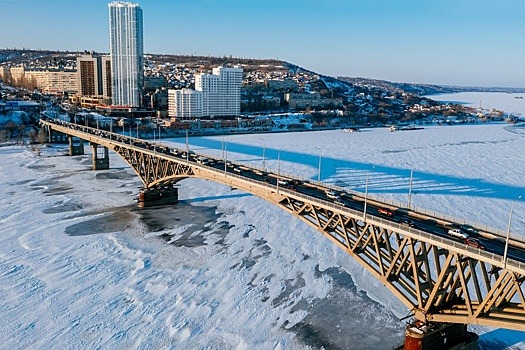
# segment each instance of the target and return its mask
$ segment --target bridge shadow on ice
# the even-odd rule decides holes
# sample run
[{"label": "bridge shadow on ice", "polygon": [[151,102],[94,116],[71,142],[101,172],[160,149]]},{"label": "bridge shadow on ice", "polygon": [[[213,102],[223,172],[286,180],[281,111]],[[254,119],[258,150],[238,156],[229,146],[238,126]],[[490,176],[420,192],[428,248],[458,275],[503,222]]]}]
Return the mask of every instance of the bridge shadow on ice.
[{"label": "bridge shadow on ice", "polygon": [[[328,157],[321,157],[321,181],[357,191],[365,192],[366,180],[368,174],[368,193],[376,193],[407,194],[409,190],[410,178],[410,169],[366,163]],[[518,196],[522,196],[521,201],[525,201],[525,187],[515,186],[491,182],[485,179],[475,178],[463,178],[426,172],[414,171],[412,178],[412,194],[452,195],[495,198],[507,200],[518,200]],[[312,167],[317,170],[311,180],[317,180],[317,171],[319,164],[319,156],[315,155],[271,148],[265,148],[265,158],[267,163],[272,162],[271,170],[277,172],[275,164],[279,156],[282,162],[290,162]],[[241,154],[252,157],[237,160],[257,167],[262,167],[262,147],[235,143],[227,141],[227,152]],[[206,149],[217,150],[221,152],[223,145],[222,141],[204,137],[190,138],[190,149],[197,147],[196,152],[206,153]],[[185,139],[171,139],[176,142],[184,143]]]},{"label": "bridge shadow on ice", "polygon": [[[507,348],[511,349],[515,346],[524,342],[525,342],[525,332],[518,331],[501,328],[498,328],[486,333],[480,335],[479,343],[482,349],[491,350],[498,350]],[[523,348],[520,345],[519,349]]]},{"label": "bridge shadow on ice", "polygon": [[198,202],[202,202],[212,200],[228,199],[233,198],[238,198],[254,196],[252,194],[248,193],[239,193],[237,194],[226,195],[214,196],[198,197],[192,198],[188,201],[192,203]]}]

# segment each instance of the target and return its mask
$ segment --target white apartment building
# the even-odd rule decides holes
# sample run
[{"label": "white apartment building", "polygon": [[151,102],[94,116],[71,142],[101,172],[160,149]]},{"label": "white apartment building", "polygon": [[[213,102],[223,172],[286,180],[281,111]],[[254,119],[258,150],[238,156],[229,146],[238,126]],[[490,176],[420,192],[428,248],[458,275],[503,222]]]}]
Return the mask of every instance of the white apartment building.
[{"label": "white apartment building", "polygon": [[241,90],[243,79],[243,69],[237,66],[232,68],[222,67],[215,67],[212,74],[197,74],[195,77],[195,90],[187,89],[168,91],[168,116],[186,119],[191,118],[225,116],[240,116]]},{"label": "white apartment building", "polygon": [[109,22],[112,89],[112,105],[140,107],[142,104],[143,70],[143,20],[142,9],[135,3],[117,1],[109,4]]},{"label": "white apartment building", "polygon": [[203,92],[190,89],[184,89],[180,90],[168,89],[168,115],[171,117],[175,117],[183,119],[188,119],[201,118],[203,115]]},{"label": "white apartment building", "polygon": [[232,68],[224,67],[215,67],[212,74],[197,74],[195,77],[195,90],[203,92],[203,116],[215,117],[216,116],[236,116],[240,115],[241,94],[241,90],[243,79],[243,71],[241,67],[237,66]]}]

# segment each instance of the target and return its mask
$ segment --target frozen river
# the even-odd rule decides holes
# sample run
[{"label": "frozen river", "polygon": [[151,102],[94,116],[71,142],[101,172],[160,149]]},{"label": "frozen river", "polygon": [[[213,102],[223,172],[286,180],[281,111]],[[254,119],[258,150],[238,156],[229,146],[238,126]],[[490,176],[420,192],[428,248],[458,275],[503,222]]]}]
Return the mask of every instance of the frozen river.
[{"label": "frozen river", "polygon": [[[41,157],[31,150],[14,147],[0,148],[1,211],[0,262],[0,307],[3,317],[0,333],[9,335],[3,344],[7,348],[89,348],[282,349],[321,348],[390,349],[403,339],[404,323],[398,320],[410,312],[353,260],[304,223],[257,197],[206,180],[188,179],[180,182],[180,204],[170,207],[139,210],[133,200],[141,183],[126,164],[113,153],[110,170],[92,172],[89,156],[63,157],[64,147],[43,148]],[[406,203],[411,170],[413,174],[413,205],[506,230],[510,207],[515,208],[510,230],[517,235],[525,234],[525,155],[525,128],[503,124],[477,126],[430,127],[423,130],[390,133],[385,129],[371,129],[356,133],[334,131],[190,138],[191,150],[220,156],[225,145],[228,159],[259,166],[265,163],[266,167],[317,180],[321,156],[321,181],[364,192],[365,176],[370,175],[369,192],[380,197]],[[524,333],[472,326],[480,334],[483,349],[525,348]],[[185,147],[183,139],[161,142]]]}]

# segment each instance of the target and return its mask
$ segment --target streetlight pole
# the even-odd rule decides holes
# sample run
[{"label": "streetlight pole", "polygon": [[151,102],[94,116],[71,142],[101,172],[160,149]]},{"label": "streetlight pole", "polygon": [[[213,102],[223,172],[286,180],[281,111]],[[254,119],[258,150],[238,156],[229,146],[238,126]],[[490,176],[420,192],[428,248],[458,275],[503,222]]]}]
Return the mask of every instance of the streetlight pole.
[{"label": "streetlight pole", "polygon": [[154,150],[154,154],[156,154],[156,145],[155,140],[156,138],[155,133],[155,129],[153,129],[153,142]]},{"label": "streetlight pole", "polygon": [[[186,153],[187,163],[189,163],[189,151],[190,153],[189,146],[189,142],[188,129],[186,129],[186,151],[187,151]],[[160,138],[160,135],[159,136]]]},{"label": "streetlight pole", "polygon": [[221,147],[222,153],[222,158],[225,159],[225,142],[224,135],[222,135],[222,143]]},{"label": "streetlight pole", "polygon": [[319,154],[318,169],[318,176],[317,180],[320,185],[321,181],[321,168],[322,160],[321,149],[318,147],[313,147],[318,150],[319,150]]},{"label": "streetlight pole", "polygon": [[318,170],[318,183],[320,183],[321,177],[321,171],[322,157],[320,153],[319,157]]},{"label": "streetlight pole", "polygon": [[224,138],[223,140],[223,151],[224,167],[224,173],[226,177],[227,175],[227,148],[226,150],[227,145],[228,144],[224,143]]},{"label": "streetlight pole", "polygon": [[277,193],[279,193],[279,188],[280,172],[280,151],[278,151],[278,160],[277,177]]},{"label": "streetlight pole", "polygon": [[[509,219],[508,223],[506,240],[505,245],[503,260],[504,262],[504,268],[506,268],[507,261],[507,257],[509,241],[511,228],[512,220],[513,208],[514,202],[512,202],[511,205],[509,215]],[[521,196],[519,196],[518,199],[521,199]]]},{"label": "streetlight pole", "polygon": [[412,192],[413,174],[413,169],[411,169],[410,174],[409,188],[408,197],[408,209],[412,208],[411,207],[411,198]]},{"label": "streetlight pole", "polygon": [[364,209],[363,213],[364,221],[366,222],[367,205],[368,189],[369,176],[369,172],[367,172],[365,187],[365,196]]},{"label": "streetlight pole", "polygon": [[265,141],[261,138],[257,138],[262,141],[263,141],[263,151],[262,155],[263,161],[263,168],[264,172],[266,170],[265,161]]}]

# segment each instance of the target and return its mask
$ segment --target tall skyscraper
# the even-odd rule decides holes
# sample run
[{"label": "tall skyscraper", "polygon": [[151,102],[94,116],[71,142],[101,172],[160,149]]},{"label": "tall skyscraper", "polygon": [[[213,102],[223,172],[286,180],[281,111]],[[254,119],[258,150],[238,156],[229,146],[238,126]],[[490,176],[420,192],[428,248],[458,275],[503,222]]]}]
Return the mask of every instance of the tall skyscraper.
[{"label": "tall skyscraper", "polygon": [[111,63],[112,91],[112,105],[140,107],[142,104],[143,70],[143,22],[142,9],[135,3],[117,1],[109,4],[110,47]]}]

